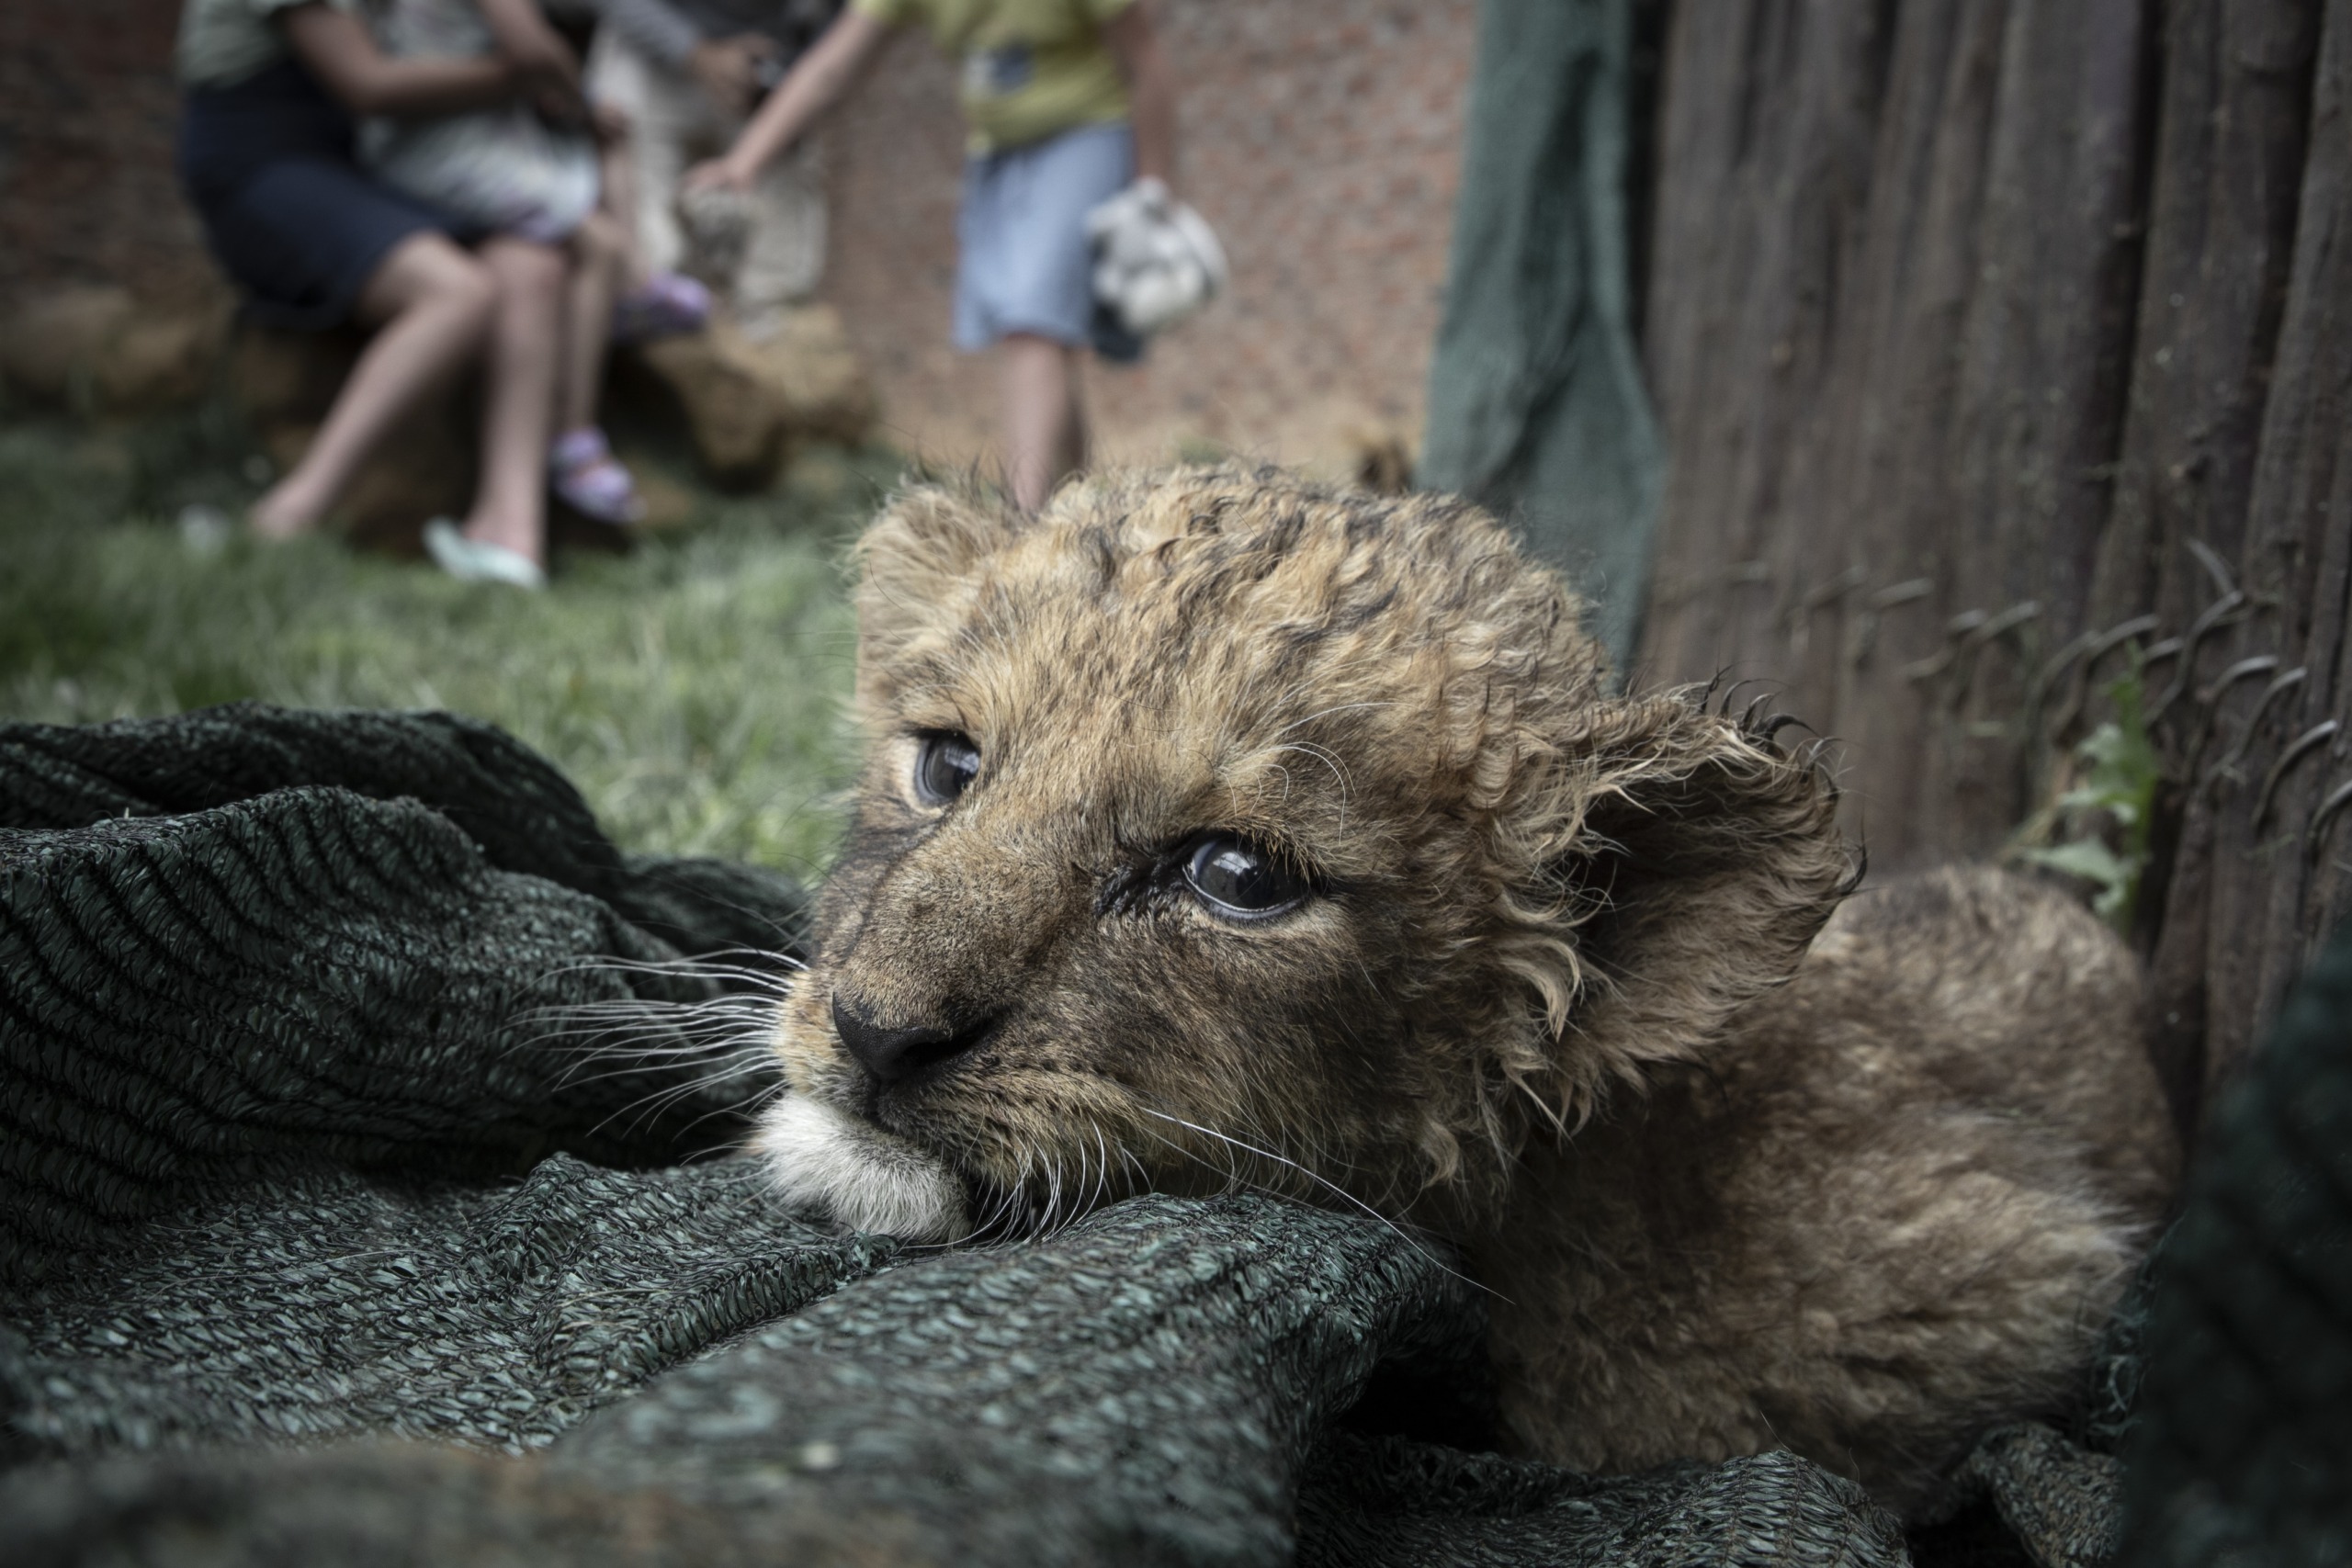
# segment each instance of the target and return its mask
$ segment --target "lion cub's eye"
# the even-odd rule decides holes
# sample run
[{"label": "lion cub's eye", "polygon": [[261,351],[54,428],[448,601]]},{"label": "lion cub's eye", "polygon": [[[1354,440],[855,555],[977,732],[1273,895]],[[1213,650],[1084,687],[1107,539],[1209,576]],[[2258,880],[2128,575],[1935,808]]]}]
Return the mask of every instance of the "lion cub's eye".
[{"label": "lion cub's eye", "polygon": [[969,786],[978,773],[980,760],[978,748],[968,738],[959,733],[943,732],[922,736],[913,773],[916,793],[924,804],[942,807],[960,796]]},{"label": "lion cub's eye", "polygon": [[1262,848],[1232,833],[1213,833],[1200,838],[1183,866],[1183,877],[1192,890],[1214,913],[1236,919],[1258,919],[1282,913],[1302,902],[1309,892],[1306,883]]}]

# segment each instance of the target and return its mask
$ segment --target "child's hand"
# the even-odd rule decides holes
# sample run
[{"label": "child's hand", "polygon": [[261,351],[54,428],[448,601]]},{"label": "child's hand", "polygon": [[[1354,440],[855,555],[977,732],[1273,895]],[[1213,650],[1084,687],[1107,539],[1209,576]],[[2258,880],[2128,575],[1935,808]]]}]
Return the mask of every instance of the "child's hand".
[{"label": "child's hand", "polygon": [[547,125],[566,131],[593,130],[593,109],[577,89],[525,79],[524,95],[537,115]]},{"label": "child's hand", "polygon": [[581,72],[576,56],[561,39],[549,30],[541,30],[537,35],[517,39],[514,44],[501,47],[519,74],[543,91],[569,92],[576,96],[581,91]]},{"label": "child's hand", "polygon": [[684,190],[688,193],[709,189],[726,190],[738,194],[748,194],[753,186],[754,173],[737,164],[730,157],[723,156],[698,164],[687,171],[683,183]]},{"label": "child's hand", "polygon": [[[581,104],[581,73],[579,60],[568,43],[548,24],[533,0],[482,0],[481,12],[502,54],[513,69],[525,92],[543,107],[548,96],[569,95],[575,106]],[[583,110],[576,106],[575,118]]]}]

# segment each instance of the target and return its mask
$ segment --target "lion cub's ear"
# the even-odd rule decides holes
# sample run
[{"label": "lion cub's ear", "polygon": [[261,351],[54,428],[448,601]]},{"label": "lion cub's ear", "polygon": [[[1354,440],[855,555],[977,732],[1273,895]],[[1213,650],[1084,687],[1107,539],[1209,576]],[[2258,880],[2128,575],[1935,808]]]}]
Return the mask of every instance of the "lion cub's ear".
[{"label": "lion cub's ear", "polygon": [[858,619],[858,683],[862,699],[879,695],[871,684],[925,644],[958,627],[977,592],[980,563],[1009,542],[1021,525],[1020,516],[1008,506],[986,497],[937,485],[921,485],[903,491],[870,525],[855,547],[860,577],[854,599]]},{"label": "lion cub's ear", "polygon": [[1551,787],[1529,806],[1519,840],[1531,852],[1520,897],[1533,926],[1547,928],[1549,962],[1514,964],[1540,994],[1564,1111],[1579,1114],[1609,1077],[1639,1078],[1646,1063],[1695,1058],[1736,1006],[1786,977],[1860,872],[1836,828],[1836,785],[1812,759],[1782,753],[1771,741],[1772,723],[1752,727],[1679,694],[1606,704],[1583,715],[1574,735],[1561,738]]}]

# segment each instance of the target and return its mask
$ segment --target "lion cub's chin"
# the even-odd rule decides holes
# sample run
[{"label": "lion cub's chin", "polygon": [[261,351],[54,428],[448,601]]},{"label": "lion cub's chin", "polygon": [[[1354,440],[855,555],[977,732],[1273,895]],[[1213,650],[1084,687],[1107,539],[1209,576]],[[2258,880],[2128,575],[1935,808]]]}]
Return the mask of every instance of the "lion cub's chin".
[{"label": "lion cub's chin", "polygon": [[849,1228],[928,1243],[953,1242],[969,1235],[971,1227],[961,1185],[944,1163],[903,1139],[799,1093],[788,1093],[776,1100],[765,1113],[753,1145],[789,1204],[820,1212]]}]

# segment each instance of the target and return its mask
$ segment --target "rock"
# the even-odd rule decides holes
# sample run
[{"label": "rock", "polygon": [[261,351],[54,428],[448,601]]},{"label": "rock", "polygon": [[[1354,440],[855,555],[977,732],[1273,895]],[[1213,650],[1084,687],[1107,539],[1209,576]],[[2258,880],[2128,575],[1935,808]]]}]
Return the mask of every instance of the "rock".
[{"label": "rock", "polygon": [[876,412],[872,386],[834,310],[817,304],[786,310],[755,337],[729,321],[717,319],[700,333],[659,341],[637,350],[639,362],[673,398],[700,459],[718,483],[737,488],[763,488],[774,481],[791,446],[798,440],[821,439],[854,446],[870,431]]},{"label": "rock", "polygon": [[0,366],[13,391],[44,406],[67,406],[87,399],[94,364],[104,344],[127,322],[134,307],[128,289],[109,286],[65,288],[37,298],[12,313],[0,335]]},{"label": "rock", "polygon": [[718,332],[707,330],[701,333],[673,337],[645,345],[639,353],[645,368],[674,397],[699,458],[716,482],[733,488],[761,488],[774,480],[785,449],[782,414],[768,388],[752,370],[725,350]]},{"label": "rock", "polygon": [[210,389],[227,334],[229,314],[226,300],[174,307],[143,304],[119,286],[74,286],[39,296],[19,306],[0,325],[0,373],[13,392],[35,404],[81,413],[142,413],[194,403]]},{"label": "rock", "polygon": [[110,342],[98,360],[95,380],[101,406],[112,412],[148,412],[190,405],[202,400],[214,385],[230,324],[229,311],[224,308],[166,312],[137,310]]},{"label": "rock", "polygon": [[229,384],[233,401],[258,429],[291,422],[314,424],[322,419],[368,341],[363,333],[349,329],[317,333],[279,330],[246,323],[238,330],[230,357]]},{"label": "rock", "polygon": [[795,439],[817,438],[854,447],[868,435],[877,413],[874,388],[837,312],[826,305],[808,305],[783,311],[766,332],[756,336],[720,324],[720,334],[777,400],[788,435]]}]

